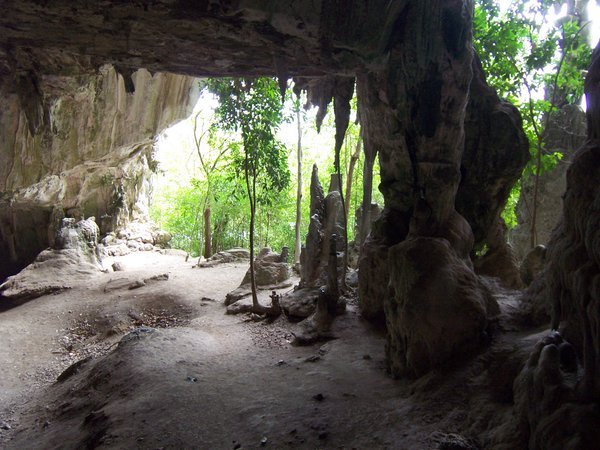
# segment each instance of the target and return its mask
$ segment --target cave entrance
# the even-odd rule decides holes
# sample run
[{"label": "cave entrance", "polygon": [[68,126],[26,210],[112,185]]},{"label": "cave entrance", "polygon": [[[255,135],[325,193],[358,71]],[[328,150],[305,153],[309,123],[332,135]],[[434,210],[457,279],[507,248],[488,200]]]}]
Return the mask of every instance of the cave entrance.
[{"label": "cave entrance", "polygon": [[[151,179],[150,217],[153,223],[171,235],[170,247],[186,251],[192,258],[209,257],[218,252],[237,247],[248,248],[248,201],[235,157],[239,153],[240,135],[219,129],[215,115],[218,99],[204,88],[193,110],[187,118],[163,131],[156,139],[154,157],[157,164]],[[276,138],[285,148],[287,164],[290,180],[284,191],[266,198],[257,212],[256,240],[258,248],[269,247],[279,251],[283,247],[294,248],[295,215],[298,180],[298,140],[300,132],[302,192],[301,240],[307,235],[309,217],[311,167],[316,164],[319,168],[321,183],[328,189],[334,161],[335,127],[332,114],[328,115],[318,132],[315,125],[318,108],[303,108],[304,98],[296,99],[289,88],[282,109],[283,120],[276,132]],[[363,159],[360,125],[356,124],[356,109],[354,100],[351,122],[341,154],[342,173],[346,190],[350,185],[351,195],[347,202],[350,213],[348,219],[349,239],[353,241],[356,230],[356,212],[361,205],[363,190]],[[207,217],[210,222],[210,251],[205,246]],[[376,188],[373,200],[382,206],[383,198]],[[379,174],[376,166],[374,186],[379,184]],[[349,172],[352,181],[348,184],[347,179]]]}]

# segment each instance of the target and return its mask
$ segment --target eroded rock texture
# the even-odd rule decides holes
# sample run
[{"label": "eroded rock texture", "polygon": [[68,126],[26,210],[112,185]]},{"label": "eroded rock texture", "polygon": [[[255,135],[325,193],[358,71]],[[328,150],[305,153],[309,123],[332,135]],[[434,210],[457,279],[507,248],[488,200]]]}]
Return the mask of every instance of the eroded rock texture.
[{"label": "eroded rock texture", "polygon": [[428,237],[414,237],[390,249],[389,257],[391,278],[390,283],[389,300],[384,303],[389,335],[386,351],[391,374],[419,376],[438,366],[470,353],[488,339],[488,327],[490,318],[497,316],[500,312],[497,304],[468,263],[457,255],[447,240]]},{"label": "eroded rock texture", "polygon": [[72,218],[65,218],[61,220],[61,227],[57,230],[53,247],[43,251],[36,257],[35,261],[18,274],[10,277],[0,286],[0,296],[13,300],[21,300],[30,299],[65,289],[70,289],[72,285],[100,272],[102,268],[97,255],[97,249],[99,230],[94,217],[78,221]]},{"label": "eroded rock texture", "polygon": [[192,78],[175,75],[159,74],[151,75],[146,69],[130,74],[135,93],[128,93],[124,79],[110,66],[103,66],[97,74],[76,76],[42,76],[37,78],[36,91],[40,93],[39,106],[41,117],[32,127],[31,114],[15,92],[11,92],[8,85],[2,89],[3,107],[0,111],[0,132],[3,138],[0,144],[0,254],[0,276],[30,262],[39,251],[53,244],[53,237],[62,216],[79,218],[95,216],[102,232],[111,231],[134,219],[147,220],[148,197],[150,192],[149,178],[155,166],[152,156],[154,136],[176,120],[183,118],[195,101],[198,90],[196,81]]},{"label": "eroded rock texture", "polygon": [[[597,426],[587,426],[591,417],[597,423],[600,398],[600,182],[600,80],[600,45],[592,55],[592,63],[585,82],[588,134],[586,142],[575,154],[567,173],[567,183],[561,219],[554,231],[546,252],[547,267],[542,276],[543,289],[536,291],[530,301],[547,304],[552,313],[552,328],[561,330],[562,337],[551,337],[541,342],[520,377],[520,382],[529,384],[516,392],[517,409],[526,428],[524,434],[531,448],[548,448],[549,443],[555,448],[592,448],[599,438]],[[569,378],[565,377],[560,351],[563,338],[573,346],[583,370],[575,370]],[[558,430],[570,429],[570,435],[559,434]]]},{"label": "eroded rock texture", "polygon": [[[343,205],[338,187],[336,174],[331,176],[331,183],[328,194],[325,196],[318,177],[318,169],[314,164],[311,179],[311,204],[309,229],[305,245],[301,252],[300,288],[317,288],[323,286],[327,283],[327,272],[332,235],[341,236],[345,234],[343,215]],[[345,271],[342,262],[344,256],[340,255],[338,269],[340,284],[343,285],[342,277],[345,277]]]},{"label": "eroded rock texture", "polygon": [[[345,289],[346,270],[344,252],[340,237],[345,235],[344,207],[340,193],[337,175],[332,174],[328,193],[326,196],[318,177],[318,169],[315,163],[312,170],[310,193],[311,193],[310,222],[305,244],[302,248],[301,256],[300,281],[298,287],[295,291],[284,296],[281,300],[281,305],[288,316],[299,318],[306,318],[314,312],[319,294],[319,290],[328,284],[328,279],[332,269],[337,275],[337,284],[341,290]],[[330,267],[332,261],[331,256],[332,251],[336,255],[334,268]],[[336,248],[332,248],[333,236],[337,238]]]},{"label": "eroded rock texture", "polygon": [[[254,261],[255,279],[257,288],[262,289],[276,289],[279,287],[284,287],[283,283],[290,279],[291,273],[288,262],[289,249],[284,246],[281,253],[273,252],[268,246],[260,250]],[[227,294],[225,304],[229,305],[235,302],[241,298],[251,293],[251,277],[250,270],[248,270],[238,288]],[[292,283],[285,283],[289,286]]]},{"label": "eroded rock texture", "polygon": [[[462,2],[420,2],[403,10],[401,30],[395,38],[402,42],[416,38],[416,46],[391,49],[389,66],[385,71],[358,75],[358,90],[366,144],[377,147],[381,164],[381,188],[386,202],[383,214],[374,226],[365,244],[359,265],[359,285],[361,305],[365,316],[375,318],[385,315],[388,331],[388,362],[393,375],[419,375],[447,359],[460,348],[472,349],[486,341],[483,331],[496,310],[492,303],[485,308],[487,294],[473,272],[471,257],[474,243],[492,242],[504,251],[498,227],[498,217],[510,189],[525,162],[526,142],[516,110],[500,100],[486,85],[478,65],[474,64],[470,44],[470,9]],[[418,362],[409,356],[420,352],[438,338],[434,335],[428,336],[428,325],[435,303],[460,302],[457,297],[442,294],[446,282],[435,273],[462,272],[464,276],[452,290],[463,290],[462,297],[476,299],[471,307],[461,304],[476,317],[459,333],[447,333],[447,343],[436,342]],[[412,322],[411,327],[423,327],[418,331],[408,326],[404,305],[418,304],[427,276],[432,284],[430,288],[437,297],[427,300],[431,306],[422,310],[422,322]],[[399,261],[425,254],[432,249],[443,264],[429,272],[415,265],[416,272],[405,270]],[[470,86],[475,91],[467,107]],[[419,40],[424,33],[430,33],[429,39]],[[434,36],[433,29],[441,29],[442,33]],[[491,270],[493,276],[503,275],[496,270]],[[481,172],[489,171],[489,178]]]},{"label": "eroded rock texture", "polygon": [[475,249],[480,249],[486,244],[489,250],[481,257],[473,256],[476,273],[484,275],[498,277],[506,287],[517,288],[521,286],[517,261],[512,249],[506,240],[506,228],[500,216],[512,187],[519,178],[529,158],[528,142],[523,130],[521,117],[516,108],[508,102],[500,100],[495,91],[487,85],[479,60],[475,57],[473,63],[473,79],[470,86],[470,95],[465,120],[465,147],[461,167],[461,180],[456,199],[456,208],[465,218],[473,230]]},{"label": "eroded rock texture", "polygon": [[[460,157],[460,182],[456,196],[456,210],[465,218],[473,233],[473,244],[480,249],[486,244],[489,250],[482,258],[476,258],[470,247],[467,251],[473,257],[476,272],[488,276],[498,277],[506,287],[517,288],[521,286],[517,261],[511,247],[506,241],[504,223],[500,216],[511,189],[518,178],[529,157],[527,140],[522,128],[521,118],[515,107],[499,99],[494,90],[487,85],[478,58],[472,62],[473,76],[469,86],[470,94],[464,117],[464,151]],[[374,227],[363,250],[362,260],[360,264],[360,281],[361,303],[365,316],[372,318],[382,317],[388,275],[386,266],[388,247],[405,239],[408,232],[408,223],[414,215],[413,209],[417,199],[424,195],[424,190],[431,189],[425,181],[429,175],[419,175],[434,173],[434,168],[447,171],[436,182],[438,191],[449,189],[444,195],[451,195],[457,180],[453,178],[449,163],[424,161],[419,165],[417,155],[409,152],[410,132],[405,142],[401,144],[401,150],[392,156],[381,150],[382,165],[388,165],[385,158],[392,160],[397,172],[395,181],[386,181],[383,177],[385,171],[382,167],[382,188],[391,190],[386,196],[386,208],[382,217]],[[384,122],[373,125],[375,137],[370,137],[371,142],[380,149],[393,143],[382,141]],[[382,100],[374,95],[367,98],[370,106],[380,104]],[[420,203],[425,211],[429,207],[426,200]],[[433,216],[433,210],[422,212],[427,216]],[[466,241],[470,232],[465,230]],[[455,150],[459,155],[463,147]],[[387,201],[388,197],[393,197],[393,201]],[[441,145],[428,143],[423,145]]]}]

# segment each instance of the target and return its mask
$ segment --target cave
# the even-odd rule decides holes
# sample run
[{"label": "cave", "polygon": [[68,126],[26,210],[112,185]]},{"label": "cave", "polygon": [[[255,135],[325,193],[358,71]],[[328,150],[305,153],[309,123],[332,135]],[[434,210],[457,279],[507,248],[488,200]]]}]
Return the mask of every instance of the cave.
[{"label": "cave", "polygon": [[[526,289],[500,217],[510,192],[530,157],[520,112],[488,85],[480,58],[473,49],[473,3],[467,0],[408,0],[288,1],[224,0],[58,1],[6,0],[0,22],[0,255],[2,350],[0,357],[0,445],[6,448],[373,448],[508,449],[595,448],[600,437],[600,51],[596,46],[585,79],[586,131],[567,169],[560,214],[548,241],[543,268]],[[384,208],[360,241],[357,285],[342,305],[331,293],[347,289],[336,268],[347,263],[329,234],[318,249],[307,242],[301,279],[319,290],[308,328],[299,331],[283,319],[257,321],[226,314],[221,299],[245,277],[247,265],[235,252],[221,255],[232,270],[221,272],[210,262],[200,269],[178,251],[161,251],[162,262],[151,263],[140,247],[158,245],[164,237],[160,231],[127,228],[148,218],[145,198],[155,162],[152,155],[154,139],[165,128],[189,114],[198,96],[198,77],[276,77],[284,89],[289,79],[318,111],[317,120],[333,113],[338,150],[349,124],[351,98],[356,93],[366,161],[378,157]],[[328,204],[340,201],[314,182],[313,236],[344,231]],[[136,257],[102,272],[96,245],[117,239],[136,246]],[[267,267],[287,267],[286,253],[260,252],[255,263]],[[321,279],[305,273],[313,265],[327,268]],[[265,314],[280,313],[277,292]],[[25,277],[44,273],[23,288]],[[291,346],[294,335],[306,345]]]}]

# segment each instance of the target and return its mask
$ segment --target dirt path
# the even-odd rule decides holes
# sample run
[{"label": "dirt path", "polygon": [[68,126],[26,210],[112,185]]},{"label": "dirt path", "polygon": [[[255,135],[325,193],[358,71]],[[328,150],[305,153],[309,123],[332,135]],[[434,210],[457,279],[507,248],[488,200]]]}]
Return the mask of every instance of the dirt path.
[{"label": "dirt path", "polygon": [[[336,319],[334,331],[338,339],[310,347],[291,347],[294,325],[281,318],[271,324],[249,321],[248,316],[227,316],[222,301],[226,293],[236,287],[246,271],[246,265],[229,265],[206,269],[195,269],[180,256],[165,256],[154,253],[140,253],[121,258],[126,271],[100,275],[82,285],[56,295],[45,296],[0,313],[0,420],[11,430],[0,430],[0,446],[7,448],[224,448],[435,448],[440,433],[458,432],[469,407],[462,399],[410,396],[416,386],[390,379],[383,370],[385,337],[361,319],[355,305],[350,305],[346,314]],[[69,364],[90,356],[77,373],[60,382],[54,381]],[[168,273],[168,280],[152,279],[138,289],[128,289],[133,282]]]}]

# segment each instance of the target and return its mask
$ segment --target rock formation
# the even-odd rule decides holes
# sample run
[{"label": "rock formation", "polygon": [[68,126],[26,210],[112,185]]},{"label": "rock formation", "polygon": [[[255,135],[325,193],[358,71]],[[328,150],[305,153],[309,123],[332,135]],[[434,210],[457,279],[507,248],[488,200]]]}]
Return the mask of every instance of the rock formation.
[{"label": "rock formation", "polygon": [[315,163],[312,171],[310,192],[311,192],[310,220],[306,243],[302,249],[301,256],[300,281],[297,290],[281,298],[281,306],[288,316],[297,317],[307,317],[314,312],[320,289],[328,284],[332,235],[338,236],[338,247],[335,254],[337,255],[335,272],[337,273],[338,285],[342,291],[345,287],[345,276],[346,272],[344,252],[340,245],[341,236],[345,236],[345,227],[343,215],[343,205],[337,181],[338,176],[332,173],[330,188],[326,197],[318,177],[318,169]]},{"label": "rock formation", "polygon": [[542,245],[538,245],[528,253],[526,255],[521,264],[520,271],[520,275],[522,280],[525,285],[529,286],[533,281],[543,270],[546,258],[546,247]]},{"label": "rock formation", "polygon": [[461,180],[456,198],[456,209],[467,221],[473,230],[474,238],[474,250],[480,250],[487,245],[487,252],[482,257],[472,254],[476,273],[499,278],[506,287],[515,288],[521,287],[518,269],[518,263],[511,247],[507,242],[505,224],[500,216],[513,186],[520,177],[523,169],[529,159],[529,145],[522,127],[522,121],[518,110],[508,102],[500,99],[492,88],[487,85],[479,59],[476,55],[473,62],[473,78],[470,88],[470,95],[465,118],[465,147],[461,165]]},{"label": "rock formation", "polygon": [[105,234],[101,241],[99,250],[103,255],[110,256],[122,256],[134,252],[160,250],[168,247],[171,236],[168,232],[161,230],[155,225],[148,222],[143,222],[135,221],[127,224],[126,228],[120,228],[117,233],[111,231]]},{"label": "rock formation", "polygon": [[249,260],[250,256],[250,252],[246,249],[240,248],[234,248],[218,252],[207,259],[198,263],[198,267],[213,267],[220,264],[229,263],[239,262]]},{"label": "rock formation", "polygon": [[[577,151],[567,171],[566,184],[561,218],[552,235],[546,251],[546,268],[541,277],[543,288],[536,290],[530,289],[525,301],[546,304],[552,315],[552,328],[561,334],[554,333],[539,343],[515,384],[516,409],[520,419],[523,442],[529,444],[530,448],[548,448],[549,442],[556,448],[593,448],[600,437],[596,424],[599,420],[598,407],[600,400],[600,185],[600,84],[600,45],[595,49],[585,83],[587,102],[587,140]],[[566,365],[563,349],[566,344],[573,347]],[[568,428],[569,434],[560,433]],[[577,359],[582,370],[577,369]]]},{"label": "rock formation", "polygon": [[[257,288],[262,289],[275,289],[291,285],[291,283],[284,283],[290,278],[291,274],[290,268],[288,263],[289,249],[284,246],[280,254],[272,251],[268,246],[260,250],[254,261],[255,279]],[[245,275],[239,287],[226,295],[225,305],[230,305],[251,293],[250,269]]]},{"label": "rock formation", "polygon": [[[523,131],[521,118],[515,107],[499,99],[495,91],[486,84],[479,60],[476,56],[472,62],[473,78],[470,85],[471,95],[467,104],[464,125],[464,145],[460,160],[460,182],[456,196],[456,210],[465,218],[472,230],[475,248],[490,247],[486,256],[479,261],[469,248],[477,273],[500,278],[508,287],[520,287],[520,282],[517,262],[505,239],[505,228],[500,215],[513,185],[519,177],[529,157],[527,140]],[[418,159],[407,151],[393,153],[393,159],[404,158],[402,163],[395,164],[404,171],[402,175],[396,175],[398,180],[405,179],[402,187],[397,180],[390,187],[394,202],[403,202],[391,209],[387,201],[383,215],[374,226],[359,263],[360,296],[363,313],[366,317],[374,319],[383,318],[383,306],[389,274],[386,266],[388,248],[406,238],[416,199],[423,195],[422,187],[410,184],[420,182],[416,164]],[[426,173],[436,166],[424,161],[421,165]],[[372,145],[384,145],[377,137]],[[378,129],[376,136],[383,136],[384,130]],[[382,177],[382,187],[388,182]],[[373,97],[375,104],[381,100]]]},{"label": "rock formation", "polygon": [[151,74],[144,69],[131,73],[131,80],[136,92],[128,93],[122,76],[112,66],[102,66],[97,73],[77,76],[59,75],[40,75],[36,80],[36,88],[40,93],[40,120],[32,127],[31,114],[21,100],[19,91],[13,93],[6,83],[0,89],[4,106],[0,111],[0,131],[3,138],[0,144],[0,254],[7,256],[0,258],[0,278],[30,262],[38,252],[53,244],[53,237],[62,217],[96,217],[102,233],[112,231],[135,219],[146,220],[148,216],[149,178],[156,165],[153,159],[153,138],[160,131],[187,114],[196,98],[198,90],[197,83],[193,78],[167,74]]},{"label": "rock formation", "polygon": [[71,288],[72,283],[80,282],[93,275],[100,273],[102,268],[97,255],[97,249],[99,230],[94,218],[93,217],[76,222],[73,218],[63,218],[54,240],[54,247],[42,251],[33,262],[18,274],[10,277],[0,286],[0,296],[12,300],[27,300],[58,291]]},{"label": "rock formation", "polygon": [[[349,244],[348,266],[355,269],[358,268],[358,261],[360,254],[361,243],[360,242],[360,237],[368,235],[373,224],[379,217],[382,212],[382,208],[376,203],[371,203],[365,218],[363,214],[363,205],[356,209],[355,214],[355,225],[354,232],[355,240]],[[361,229],[366,226],[366,230]]]},{"label": "rock formation", "polygon": [[[329,250],[332,235],[345,236],[343,217],[343,207],[335,173],[331,175],[331,183],[328,194],[324,196],[323,189],[318,178],[318,169],[314,164],[311,179],[311,200],[309,229],[305,245],[301,253],[300,288],[312,288],[324,286],[327,282],[327,269],[329,262]],[[338,268],[340,281],[345,274],[345,270],[341,263],[344,255],[340,254]]]}]

